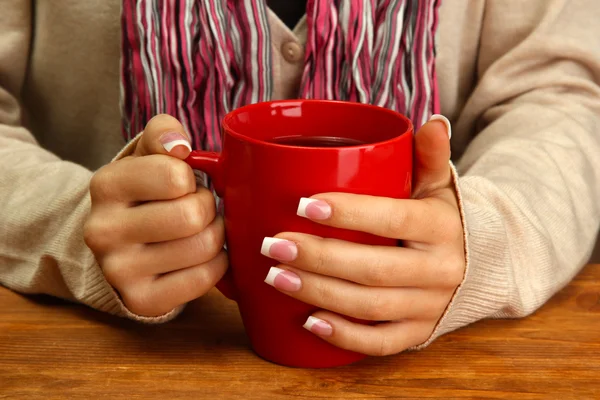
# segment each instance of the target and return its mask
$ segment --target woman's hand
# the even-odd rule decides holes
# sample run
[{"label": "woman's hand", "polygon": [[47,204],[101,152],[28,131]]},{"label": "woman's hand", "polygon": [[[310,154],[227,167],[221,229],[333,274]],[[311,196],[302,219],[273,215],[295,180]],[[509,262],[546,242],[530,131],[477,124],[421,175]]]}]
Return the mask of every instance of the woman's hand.
[{"label": "woman's hand", "polygon": [[[449,143],[450,125],[443,120],[430,122],[422,127],[415,137],[415,179],[412,199],[404,200],[338,193],[319,194],[301,202],[298,213],[320,224],[374,234],[379,236],[401,240],[404,247],[369,246],[297,233],[282,233],[264,240],[262,253],[282,263],[271,269],[265,281],[287,295],[323,309],[306,320],[305,328],[338,347],[371,355],[390,355],[423,343],[429,338],[463,278],[465,267],[463,232],[457,199],[453,186],[449,163],[450,151]],[[372,326],[351,322],[338,314],[379,323]]]},{"label": "woman's hand", "polygon": [[216,216],[214,196],[207,188],[197,188],[193,170],[183,161],[191,151],[188,137],[180,123],[172,117],[162,115],[154,118],[147,125],[133,155],[107,165],[94,175],[90,183],[91,211],[84,230],[85,242],[93,252],[108,282],[117,290],[130,311],[143,316],[160,316],[204,294],[215,285],[227,269],[227,256],[223,250],[224,236],[223,219]]}]

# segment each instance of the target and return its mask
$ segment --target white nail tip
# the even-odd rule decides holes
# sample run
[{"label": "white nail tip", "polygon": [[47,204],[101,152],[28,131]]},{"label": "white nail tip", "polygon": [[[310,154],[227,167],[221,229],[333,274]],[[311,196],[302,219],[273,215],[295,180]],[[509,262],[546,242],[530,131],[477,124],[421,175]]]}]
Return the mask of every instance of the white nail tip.
[{"label": "white nail tip", "polygon": [[439,114],[435,114],[431,116],[430,121],[442,121],[446,126],[449,139],[452,137],[452,129],[450,121],[444,116]]},{"label": "white nail tip", "polygon": [[277,276],[283,271],[282,269],[275,267],[271,267],[266,278],[265,278],[264,282],[272,286],[274,286],[274,281]]},{"label": "white nail tip", "polygon": [[311,316],[309,316],[303,327],[304,328],[310,331],[315,324],[319,322],[324,322],[324,321],[318,318]]},{"label": "white nail tip", "polygon": [[183,139],[178,139],[180,140],[176,140],[168,142],[163,144],[163,146],[167,152],[169,152],[174,148],[180,145],[182,145],[188,148],[188,150],[192,151],[191,146],[189,142]]},{"label": "white nail tip", "polygon": [[274,238],[270,237],[265,237],[263,240],[261,248],[261,254],[265,256],[270,257],[269,252],[271,247],[274,243],[287,241],[283,239]]},{"label": "white nail tip", "polygon": [[297,211],[297,215],[301,217],[307,217],[306,213],[306,209],[308,205],[314,202],[319,201],[317,200],[303,197],[300,200]]}]

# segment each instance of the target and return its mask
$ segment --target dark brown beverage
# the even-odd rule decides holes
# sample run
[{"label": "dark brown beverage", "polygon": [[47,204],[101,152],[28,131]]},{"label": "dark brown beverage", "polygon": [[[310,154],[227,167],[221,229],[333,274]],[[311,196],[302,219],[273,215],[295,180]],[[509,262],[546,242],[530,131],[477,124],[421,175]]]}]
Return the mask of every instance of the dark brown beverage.
[{"label": "dark brown beverage", "polygon": [[364,144],[364,142],[355,139],[338,137],[320,136],[282,136],[270,140],[270,142],[283,145],[305,147],[343,147],[354,146]]}]

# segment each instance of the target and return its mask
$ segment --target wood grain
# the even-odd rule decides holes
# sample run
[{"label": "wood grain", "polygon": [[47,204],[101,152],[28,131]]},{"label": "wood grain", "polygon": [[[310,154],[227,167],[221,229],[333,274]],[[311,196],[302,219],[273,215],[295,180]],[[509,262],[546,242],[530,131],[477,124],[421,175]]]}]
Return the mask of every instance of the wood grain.
[{"label": "wood grain", "polygon": [[533,316],[522,320],[489,320],[480,322],[442,337],[424,351],[381,358],[371,358],[351,366],[327,370],[306,370],[281,367],[261,360],[250,350],[235,305],[215,292],[190,305],[178,320],[159,326],[145,326],[102,314],[81,306],[43,297],[24,297],[0,287],[0,399],[175,399],[180,398],[203,399],[504,399],[600,399],[600,265],[590,265],[569,285]]}]

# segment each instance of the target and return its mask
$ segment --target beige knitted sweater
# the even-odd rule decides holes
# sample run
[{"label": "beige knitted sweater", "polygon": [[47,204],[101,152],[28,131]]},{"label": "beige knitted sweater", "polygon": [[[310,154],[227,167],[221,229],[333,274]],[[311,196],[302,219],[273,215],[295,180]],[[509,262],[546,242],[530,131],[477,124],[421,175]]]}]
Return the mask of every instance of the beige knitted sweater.
[{"label": "beige knitted sweater", "polygon": [[[464,280],[432,338],[485,317],[523,317],[539,307],[579,271],[591,254],[600,222],[600,8],[599,0],[444,0],[440,13],[437,67],[443,113],[453,121],[452,149],[460,177],[458,183],[465,228],[468,266]],[[82,237],[82,227],[89,209],[88,183],[93,170],[110,161],[124,145],[120,132],[119,102],[120,0],[2,0],[0,14],[0,284],[23,293],[44,293],[80,302],[100,310],[135,319],[157,322],[173,317],[141,318],[128,311],[108,284]],[[302,48],[305,30],[302,21],[293,33],[274,16],[270,14],[275,62],[275,98],[294,97],[303,66],[283,50]]]}]

